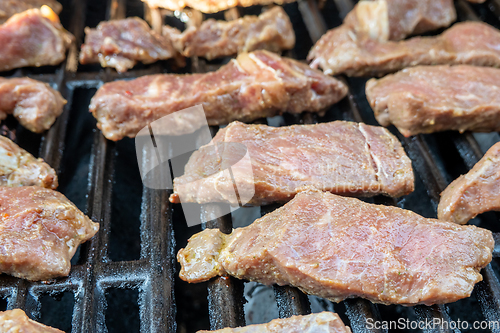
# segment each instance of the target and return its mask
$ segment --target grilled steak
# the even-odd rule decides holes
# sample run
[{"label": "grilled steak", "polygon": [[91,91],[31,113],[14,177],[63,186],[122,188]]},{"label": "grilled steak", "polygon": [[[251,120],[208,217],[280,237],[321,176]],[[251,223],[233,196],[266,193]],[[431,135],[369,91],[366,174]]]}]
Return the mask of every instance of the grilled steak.
[{"label": "grilled steak", "polygon": [[29,9],[38,8],[42,7],[42,5],[46,5],[50,7],[58,15],[62,10],[62,5],[58,1],[54,0],[2,0],[0,3],[0,24],[5,22],[9,18],[15,14],[20,13]]},{"label": "grilled steak", "polygon": [[371,79],[366,84],[366,96],[375,113],[375,117],[381,125],[388,126],[393,123],[405,137],[421,133],[429,133],[447,130],[487,132],[500,130],[500,96],[498,92],[500,88],[500,69],[462,65],[456,66],[421,66],[407,69],[380,79]]},{"label": "grilled steak", "polygon": [[214,331],[198,331],[198,333],[207,333],[211,332],[216,333],[295,333],[312,332],[335,333],[350,333],[351,331],[348,327],[344,325],[337,313],[325,312],[309,314],[310,315],[294,316],[288,318],[271,320],[269,323],[256,325],[250,325],[245,327],[231,328],[226,328]]},{"label": "grilled steak", "polygon": [[438,208],[438,217],[440,219],[460,224],[464,224],[479,214],[493,210],[500,210],[500,143],[497,143],[491,147],[479,162],[466,174],[462,175],[451,183],[442,193]]},{"label": "grilled steak", "polygon": [[452,0],[378,0],[374,1],[359,1],[354,8],[346,17],[344,24],[354,29],[358,36],[363,35],[382,41],[404,39],[407,35],[419,34],[437,29],[442,27],[446,27],[456,20],[456,11]]},{"label": "grilled steak", "polygon": [[56,189],[58,185],[58,181],[56,173],[51,167],[40,158],[37,159],[29,153],[4,136],[0,136],[0,186],[11,186],[11,187],[35,185],[48,188]]},{"label": "grilled steak", "polygon": [[[233,169],[233,174],[238,188],[247,188],[254,185],[255,195],[248,204],[261,205],[273,202],[287,202],[298,192],[309,187],[345,195],[371,196],[381,194],[398,197],[413,192],[414,181],[411,163],[399,142],[389,131],[381,127],[342,121],[312,125],[300,125],[276,128],[264,125],[248,125],[238,122],[234,122],[218,132],[211,144],[240,143],[246,147],[250,156],[253,174],[252,178]],[[222,172],[225,165],[231,166],[231,161],[237,160],[235,150],[227,149],[218,153],[208,145],[194,152],[186,166],[184,175],[174,179],[174,193],[171,197],[172,202],[192,202],[203,203],[228,201],[232,204],[238,204],[234,197],[234,186],[231,178],[224,177]]]},{"label": "grilled steak", "polygon": [[47,326],[37,322],[30,319],[23,310],[19,309],[15,309],[13,310],[8,310],[0,313],[0,332],[7,333],[62,333],[64,332],[55,328]]},{"label": "grilled steak", "polygon": [[265,6],[266,5],[279,4],[279,5],[296,1],[294,0],[236,0],[232,1],[222,0],[150,0],[141,0],[148,4],[152,8],[165,8],[174,11],[181,10],[187,7],[206,13],[214,13],[238,6],[243,7],[247,7],[257,5]]},{"label": "grilled steak", "polygon": [[187,282],[201,282],[218,275],[225,274],[266,284],[291,285],[299,288],[304,292],[338,302],[351,297],[362,297],[377,303],[410,305],[423,304],[427,305],[452,302],[470,295],[475,284],[483,279],[479,271],[491,261],[494,242],[491,231],[471,226],[463,226],[443,221],[424,218],[412,212],[395,207],[369,204],[356,199],[339,196],[327,192],[305,191],[297,194],[293,200],[271,213],[264,216],[245,228],[237,228],[228,236],[215,229],[207,229],[191,237],[186,247],[180,250],[177,257],[181,265],[180,277]]},{"label": "grilled steak", "polygon": [[465,22],[456,24],[437,37],[415,37],[408,40],[397,42],[380,42],[370,38],[357,35],[346,25],[330,30],[317,42],[308,55],[308,59],[312,60],[311,67],[321,67],[327,75],[346,74],[350,76],[379,76],[408,67],[419,65],[454,64],[464,64],[500,67],[500,49],[496,46],[500,44],[500,31],[484,23],[476,22]]},{"label": "grilled steak", "polygon": [[251,121],[262,117],[278,115],[284,112],[299,113],[304,111],[321,112],[330,105],[342,99],[347,94],[347,88],[342,82],[324,75],[320,71],[312,70],[305,64],[263,50],[242,54],[213,73],[182,75],[165,74],[145,76],[129,81],[118,81],[107,83],[98,90],[91,102],[90,109],[98,121],[98,125],[107,139],[118,140],[126,136],[133,137],[144,127],[155,120],[171,113],[199,104],[203,105],[209,125],[226,124],[234,120]]},{"label": "grilled steak", "polygon": [[49,7],[45,6],[41,10],[37,9],[31,9],[13,16],[6,22],[0,26],[0,43],[2,46],[0,49],[0,70],[3,71],[21,67],[32,66],[57,65],[65,59],[66,50],[74,37],[63,29],[57,16]]},{"label": "grilled steak", "polygon": [[13,114],[21,125],[33,132],[40,133],[50,128],[57,118],[62,112],[66,101],[59,92],[51,88],[48,84],[28,78],[0,78],[0,119],[2,120],[6,118],[8,114]]},{"label": "grilled steak", "polygon": [[95,29],[85,28],[86,37],[80,53],[80,63],[85,64],[96,63],[100,63],[102,67],[114,67],[119,72],[124,72],[131,68],[138,62],[149,63],[174,57],[177,53],[172,44],[170,38],[158,34],[152,30],[146,22],[138,17],[101,22]]},{"label": "grilled steak", "polygon": [[99,230],[99,224],[93,222],[86,216],[64,196],[58,192],[37,186],[24,186],[22,187],[0,187],[0,272],[34,281],[45,280],[68,275],[71,267],[70,261],[78,246],[92,237]]},{"label": "grilled steak", "polygon": [[177,49],[181,50],[182,54],[187,57],[197,56],[206,58],[210,60],[219,57],[232,55],[244,52],[249,52],[260,49],[264,49],[275,52],[283,50],[292,49],[295,44],[295,36],[293,28],[288,16],[281,6],[277,6],[257,16],[253,16],[249,15],[229,22],[211,19],[205,20],[200,27],[191,26],[181,34],[170,33],[171,28],[167,28],[169,35],[173,38]]}]

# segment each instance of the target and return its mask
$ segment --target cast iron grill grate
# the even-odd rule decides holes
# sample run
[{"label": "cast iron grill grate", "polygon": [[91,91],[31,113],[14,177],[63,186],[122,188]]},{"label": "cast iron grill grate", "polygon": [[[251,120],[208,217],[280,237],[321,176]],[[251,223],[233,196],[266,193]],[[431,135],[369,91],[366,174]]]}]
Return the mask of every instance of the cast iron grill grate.
[{"label": "cast iron grill grate", "polygon": [[[53,84],[68,101],[63,114],[49,131],[41,136],[30,133],[11,120],[7,121],[8,130],[16,134],[16,141],[31,152],[43,158],[59,172],[61,183],[60,189],[93,219],[101,223],[101,230],[95,238],[81,247],[68,278],[42,283],[32,283],[4,275],[0,276],[0,296],[4,299],[3,308],[22,308],[33,318],[73,333],[118,331],[165,332],[191,332],[201,328],[214,329],[245,324],[243,282],[232,278],[216,278],[206,284],[188,285],[175,278],[175,252],[197,228],[186,228],[180,207],[171,206],[168,202],[169,191],[142,188],[135,160],[133,140],[126,139],[117,143],[107,141],[95,127],[95,122],[87,111],[88,102],[95,89],[104,83],[120,78],[132,78],[148,74],[172,71],[171,63],[163,62],[146,66],[141,65],[123,75],[97,66],[78,66],[77,59],[85,25],[95,26],[101,20],[137,15],[146,18],[157,31],[166,20],[167,11],[145,8],[139,0],[64,0],[61,18],[65,27],[76,36],[77,44],[69,50],[68,59],[58,67],[17,70],[2,74],[6,76],[28,76]],[[411,209],[427,217],[434,217],[439,194],[451,180],[473,166],[483,154],[473,134],[443,133],[405,138],[396,133],[413,162],[417,180],[415,192],[400,201],[377,196],[369,201]],[[498,320],[500,316],[500,285],[497,278],[499,249],[496,245],[493,263],[483,270],[484,281],[478,284],[470,299],[443,306],[405,308],[398,306],[381,306],[356,298],[333,306],[354,332],[379,332],[366,326],[367,319],[384,320],[403,318],[454,321],[463,316],[471,320]],[[303,60],[313,43],[328,29],[338,25],[354,4],[349,0],[326,0],[320,10],[315,0],[300,0],[284,7],[291,19],[298,38],[296,48],[285,55]],[[364,79],[343,78],[350,86],[349,96],[329,110],[324,117],[306,113],[300,116],[286,115],[278,119],[279,124],[312,123],[342,119],[377,124],[364,97]],[[273,287],[280,317],[311,313],[311,306],[308,297],[293,287]],[[456,2],[459,20],[483,20],[500,28],[500,0],[489,0],[483,5],[470,5],[461,0]],[[191,72],[203,72],[219,68],[221,61],[208,62],[193,57],[187,70]],[[493,213],[483,215],[474,222],[499,233],[498,216]],[[230,233],[234,216],[226,216],[203,225]],[[229,19],[248,13],[257,14],[261,8],[231,9],[224,14]],[[277,206],[261,207],[262,215]],[[131,297],[114,298],[122,291]]]}]

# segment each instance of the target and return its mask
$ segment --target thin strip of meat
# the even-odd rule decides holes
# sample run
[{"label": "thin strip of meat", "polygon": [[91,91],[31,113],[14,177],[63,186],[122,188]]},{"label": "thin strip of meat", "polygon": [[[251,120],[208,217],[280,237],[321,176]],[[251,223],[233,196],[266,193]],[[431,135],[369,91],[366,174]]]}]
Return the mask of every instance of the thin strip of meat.
[{"label": "thin strip of meat", "polygon": [[289,18],[281,6],[276,6],[258,16],[248,15],[236,20],[228,21],[223,21],[211,19],[203,21],[200,27],[191,26],[181,34],[170,33],[171,28],[168,28],[168,33],[173,39],[178,50],[181,50],[182,54],[187,57],[197,56],[206,58],[210,60],[219,57],[232,55],[262,49],[277,52],[284,50],[292,49],[295,44],[295,36],[293,28]]},{"label": "thin strip of meat", "polygon": [[487,132],[500,130],[500,69],[462,65],[455,66],[420,66],[406,69],[395,74],[387,76],[381,79],[371,79],[366,84],[366,96],[375,114],[377,121],[383,126],[395,125],[402,134],[407,137],[421,133],[429,133],[448,130]]},{"label": "thin strip of meat", "polygon": [[335,313],[325,311],[325,312],[309,314],[310,315],[294,316],[288,318],[272,320],[268,323],[235,328],[226,328],[214,331],[198,331],[198,333],[282,333],[295,333],[312,332],[335,333],[350,333],[351,331],[349,327],[345,326],[339,316]]},{"label": "thin strip of meat", "polygon": [[97,125],[108,139],[116,141],[126,136],[133,137],[143,128],[152,122],[164,116],[202,103],[209,125],[226,124],[235,120],[250,121],[263,117],[278,115],[285,112],[300,113],[304,111],[323,112],[325,108],[341,100],[347,93],[347,87],[340,81],[325,75],[296,60],[282,57],[267,51],[261,50],[250,53],[243,53],[215,72],[185,75],[164,74],[145,76],[129,81],[117,81],[104,84],[93,97],[90,106],[90,110],[98,121]]},{"label": "thin strip of meat", "polygon": [[456,11],[454,5],[453,0],[376,0],[374,1],[360,1],[346,17],[343,23],[355,31],[356,35],[360,36],[364,35],[380,41],[395,40],[400,40],[410,35],[419,34],[440,28],[447,27],[456,20]]},{"label": "thin strip of meat", "polygon": [[235,7],[247,7],[257,5],[265,6],[268,5],[276,4],[280,5],[293,2],[297,0],[230,0],[232,1],[224,0],[141,0],[147,3],[152,8],[165,8],[174,11],[182,10],[187,7],[206,13],[214,13],[226,10]]},{"label": "thin strip of meat", "polygon": [[48,7],[48,6],[44,6],[40,9],[31,9],[13,16],[6,22],[0,26],[0,60],[0,71],[4,71],[16,68],[31,66],[38,67],[48,65],[56,65],[60,63],[65,59],[66,51],[74,37],[62,27],[56,14]]},{"label": "thin strip of meat", "polygon": [[0,332],[7,333],[64,333],[64,332],[55,328],[47,326],[30,319],[23,310],[19,309],[14,309],[0,312]]},{"label": "thin strip of meat", "polygon": [[153,31],[145,21],[137,17],[133,17],[125,19],[100,22],[96,29],[85,28],[86,37],[85,42],[82,47],[79,59],[81,64],[100,63],[102,67],[113,67],[119,72],[124,72],[131,68],[138,62],[142,62],[148,64],[160,60],[164,60],[172,58],[177,54],[169,37],[160,35]]},{"label": "thin strip of meat", "polygon": [[216,229],[207,229],[191,237],[186,247],[178,252],[177,258],[181,265],[180,278],[189,282],[202,282],[218,275],[229,275],[269,285],[274,284],[295,286],[307,293],[338,302],[350,297],[361,297],[377,303],[410,305],[423,304],[429,305],[453,302],[470,296],[475,284],[483,279],[479,271],[491,261],[494,242],[491,231],[472,226],[462,226],[452,223],[422,217],[412,212],[391,206],[369,204],[354,198],[338,196],[327,192],[307,191],[297,194],[293,200],[271,213],[264,216],[245,228],[237,228],[229,236]]},{"label": "thin strip of meat", "polygon": [[33,281],[46,280],[69,275],[71,265],[70,261],[79,245],[88,240],[96,234],[99,228],[99,224],[93,222],[62,194],[53,190],[35,186],[23,186],[21,187],[0,187],[0,272]]},{"label": "thin strip of meat", "polygon": [[479,162],[466,174],[461,176],[455,180],[442,192],[440,201],[438,207],[438,217],[440,219],[460,224],[464,224],[479,214],[493,210],[500,210],[500,143],[497,143],[490,148]]},{"label": "thin strip of meat", "polygon": [[62,5],[58,1],[54,0],[2,0],[0,3],[0,24],[4,23],[6,20],[15,14],[20,13],[27,10],[35,8],[40,8],[44,5],[49,7],[58,15],[62,10]]},{"label": "thin strip of meat", "polygon": [[50,128],[57,118],[62,113],[63,108],[67,101],[62,97],[60,93],[52,88],[48,84],[28,78],[0,78],[0,120],[5,119],[8,114],[13,114],[20,124],[31,131],[36,133],[40,133]]},{"label": "thin strip of meat", "polygon": [[[231,166],[235,183],[239,189],[253,187],[256,193],[248,204],[261,205],[277,202],[287,202],[298,192],[309,187],[344,195],[371,196],[382,194],[397,197],[411,193],[414,188],[414,180],[411,162],[398,140],[387,130],[381,127],[342,121],[310,125],[300,125],[276,128],[264,125],[248,125],[238,122],[234,122],[218,132],[211,143],[194,152],[185,167],[185,174],[174,179],[174,194],[169,198],[173,202],[195,202],[199,203],[226,202],[237,205],[232,177],[225,177],[224,166]],[[223,144],[233,145],[237,143],[242,144],[248,152],[254,177],[248,177],[246,170],[238,170],[238,166],[231,162],[238,159],[238,152],[230,148],[224,150]],[[223,146],[218,152],[210,148],[214,145]]]},{"label": "thin strip of meat", "polygon": [[415,37],[408,40],[397,42],[380,42],[367,37],[358,36],[347,26],[343,25],[328,32],[317,42],[308,55],[308,60],[312,60],[311,67],[315,68],[320,67],[327,74],[335,75],[340,74],[345,74],[349,76],[379,76],[405,68],[420,65],[459,64],[500,67],[500,49],[496,46],[500,45],[500,32],[491,26],[480,22],[463,22],[454,25],[439,36],[433,37]]},{"label": "thin strip of meat", "polygon": [[58,181],[56,173],[51,167],[40,158],[36,158],[32,155],[4,136],[0,136],[0,186],[9,186],[11,187],[35,185],[47,188],[56,189],[58,185]]}]

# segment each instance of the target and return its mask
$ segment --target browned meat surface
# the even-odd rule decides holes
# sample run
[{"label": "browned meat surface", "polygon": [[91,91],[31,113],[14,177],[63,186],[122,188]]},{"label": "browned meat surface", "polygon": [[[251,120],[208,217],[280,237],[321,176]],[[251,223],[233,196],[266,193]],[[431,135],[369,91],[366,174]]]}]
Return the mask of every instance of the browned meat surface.
[{"label": "browned meat surface", "polygon": [[148,4],[152,8],[165,8],[173,11],[180,10],[186,7],[189,7],[193,9],[198,10],[204,13],[214,13],[238,6],[243,7],[247,7],[257,5],[265,6],[266,5],[279,4],[279,5],[296,1],[294,0],[141,0]]},{"label": "browned meat surface", "polygon": [[78,246],[95,235],[99,228],[99,224],[93,222],[86,216],[62,194],[53,190],[35,186],[24,186],[22,187],[0,187],[0,272],[34,281],[45,280],[68,275],[71,267],[70,261]]},{"label": "browned meat surface", "polygon": [[64,332],[55,328],[44,325],[32,320],[27,316],[23,310],[19,309],[15,309],[2,312],[0,312],[0,332],[5,333],[62,333]]},{"label": "browned meat surface", "polygon": [[347,16],[344,22],[347,26],[352,27],[358,36],[364,35],[382,41],[404,39],[407,35],[419,34],[448,26],[456,20],[456,11],[452,0],[378,0],[374,1],[360,1]]},{"label": "browned meat surface", "polygon": [[182,54],[187,57],[197,56],[209,59],[262,49],[277,52],[284,50],[292,49],[295,44],[295,34],[291,23],[285,11],[279,5],[257,16],[253,16],[249,15],[239,19],[231,21],[223,21],[211,19],[205,20],[200,27],[191,26],[181,34],[169,33],[175,41],[177,49],[182,50]]},{"label": "browned meat surface", "polygon": [[5,119],[8,114],[13,114],[21,125],[33,132],[40,133],[50,128],[57,118],[62,112],[66,101],[59,92],[51,88],[48,84],[28,78],[0,78],[0,120]]},{"label": "browned meat surface", "polygon": [[37,8],[41,8],[42,5],[46,5],[50,7],[58,15],[62,10],[62,5],[58,1],[54,0],[0,0],[0,24],[5,22],[9,18],[14,15],[30,9]]},{"label": "browned meat surface", "polygon": [[408,40],[397,42],[379,42],[373,39],[358,36],[345,25],[331,30],[324,35],[313,47],[308,56],[313,68],[321,67],[327,75],[346,74],[350,76],[379,76],[405,68],[418,65],[461,64],[500,67],[500,31],[484,23],[476,22],[465,22],[456,24],[437,37],[415,37]]},{"label": "browned meat surface", "polygon": [[176,55],[176,51],[173,46],[170,39],[154,32],[145,21],[137,17],[101,22],[95,29],[85,28],[86,37],[80,53],[80,64],[100,63],[104,67],[113,67],[119,72],[124,72],[133,67],[137,62],[150,63],[171,58]]},{"label": "browned meat surface", "polygon": [[344,325],[339,316],[335,313],[325,311],[320,313],[314,313],[309,315],[297,316],[293,316],[289,318],[272,320],[271,322],[265,324],[251,325],[245,327],[231,328],[226,328],[214,331],[198,331],[198,333],[207,333],[211,332],[218,333],[298,333],[309,332],[338,333],[350,333],[351,331],[348,327]]},{"label": "browned meat surface", "polygon": [[421,66],[407,69],[380,79],[371,79],[366,84],[366,96],[372,108],[379,123],[384,126],[394,124],[403,135],[407,137],[413,135],[448,130],[487,132],[500,130],[500,69],[462,65],[456,66]]},{"label": "browned meat surface", "polygon": [[191,237],[186,247],[178,252],[177,258],[181,265],[180,278],[189,282],[202,282],[218,275],[225,274],[265,284],[292,285],[307,293],[337,302],[352,297],[362,297],[377,303],[410,305],[423,304],[429,305],[452,302],[470,295],[475,284],[483,279],[479,271],[491,261],[494,242],[491,231],[472,226],[463,226],[443,221],[425,218],[415,213],[395,207],[370,204],[357,199],[339,196],[327,192],[305,191],[297,194],[293,200],[271,213],[264,216],[245,228],[237,228],[228,236],[215,229],[207,229]]},{"label": "browned meat surface", "polygon": [[232,165],[231,161],[237,160],[237,153],[230,149],[223,149],[218,153],[212,149],[205,149],[223,143],[239,143],[245,146],[250,156],[254,176],[249,178],[245,171],[237,170],[238,166],[233,166],[233,175],[238,188],[255,187],[255,194],[249,204],[261,205],[273,202],[284,202],[290,200],[297,192],[309,187],[345,195],[371,196],[381,194],[398,197],[413,192],[414,181],[411,163],[399,142],[389,131],[381,127],[342,121],[312,125],[300,125],[276,128],[264,125],[248,125],[238,122],[234,122],[218,132],[211,144],[194,152],[186,166],[184,175],[174,179],[174,194],[170,197],[173,202],[195,202],[199,203],[220,202],[228,202],[238,204],[234,195],[234,186],[231,178],[225,177],[223,166]]},{"label": "browned meat surface", "polygon": [[57,16],[49,7],[45,6],[41,10],[37,9],[32,9],[13,16],[6,22],[0,26],[0,60],[0,71],[4,71],[21,67],[32,66],[57,65],[65,59],[66,50],[72,41],[73,36],[62,27]]},{"label": "browned meat surface", "polygon": [[129,81],[118,81],[107,83],[100,88],[92,99],[90,109],[105,137],[111,140],[119,140],[126,136],[133,137],[145,126],[166,115],[199,104],[203,105],[209,125],[226,124],[234,120],[251,121],[262,117],[278,115],[284,112],[299,113],[304,111],[321,112],[327,107],[343,98],[347,93],[347,88],[342,82],[321,73],[298,61],[281,57],[273,53],[262,50],[251,53],[243,53],[215,72],[185,75],[164,74],[145,76]]},{"label": "browned meat surface", "polygon": [[58,185],[58,181],[56,173],[51,167],[40,158],[37,159],[29,153],[4,136],[0,136],[0,186],[11,186],[11,187],[35,185],[52,189],[56,189]]},{"label": "browned meat surface", "polygon": [[479,162],[466,174],[462,175],[451,183],[442,193],[438,208],[438,217],[440,219],[460,224],[464,224],[479,214],[493,210],[500,210],[500,143],[497,143],[491,147]]}]

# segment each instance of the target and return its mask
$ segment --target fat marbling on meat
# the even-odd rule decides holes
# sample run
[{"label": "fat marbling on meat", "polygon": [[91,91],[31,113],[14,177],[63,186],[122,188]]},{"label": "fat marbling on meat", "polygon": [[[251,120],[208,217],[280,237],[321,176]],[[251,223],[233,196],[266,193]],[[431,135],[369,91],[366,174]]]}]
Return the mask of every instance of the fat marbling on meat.
[{"label": "fat marbling on meat", "polygon": [[[209,145],[205,146],[194,152],[185,167],[184,175],[174,179],[174,194],[169,198],[173,202],[196,202],[200,204],[214,202],[227,202],[237,205],[232,177],[226,177],[225,166],[231,166],[235,183],[239,189],[246,189],[252,186],[255,190],[255,194],[248,204],[259,205],[288,201],[298,192],[307,188],[314,188],[344,195],[355,196],[371,196],[382,194],[397,197],[411,193],[414,187],[414,177],[410,159],[406,155],[397,138],[384,128],[346,121],[338,121],[311,125],[298,125],[282,127],[272,127],[264,125],[247,125],[236,121],[220,130]],[[224,144],[233,145],[242,144],[249,155],[254,177],[248,177],[247,171],[244,165],[233,164],[238,160],[239,152],[231,147],[224,149]],[[210,148],[215,145],[222,147],[219,151]]]},{"label": "fat marbling on meat", "polygon": [[79,60],[81,64],[100,63],[102,67],[114,67],[119,72],[124,72],[133,67],[138,62],[142,62],[146,64],[161,60],[173,58],[177,53],[173,46],[170,38],[159,34],[153,31],[145,21],[137,17],[127,18],[126,19],[106,21],[100,23],[95,29],[85,28],[86,37],[85,42],[82,46]]},{"label": "fat marbling on meat", "polygon": [[23,310],[19,309],[15,309],[11,310],[0,312],[0,332],[5,333],[63,333],[63,331],[42,324],[30,319]]},{"label": "fat marbling on meat", "polygon": [[40,133],[50,128],[58,116],[62,113],[66,100],[62,97],[60,93],[52,88],[48,84],[28,78],[0,78],[0,120],[5,119],[8,114],[12,114],[19,122],[23,126],[33,132]]},{"label": "fat marbling on meat", "polygon": [[99,228],[99,224],[93,222],[62,194],[53,190],[35,186],[23,186],[21,187],[0,187],[0,272],[33,281],[46,280],[69,275],[71,265],[70,261],[80,244],[88,240],[96,234]]},{"label": "fat marbling on meat", "polygon": [[47,188],[56,189],[58,185],[58,179],[55,170],[52,168],[40,158],[36,158],[32,155],[4,136],[0,136],[0,186],[9,186],[11,187],[36,185]]},{"label": "fat marbling on meat", "polygon": [[494,242],[491,231],[472,226],[463,226],[448,222],[425,218],[410,211],[391,206],[369,204],[355,198],[343,197],[326,192],[305,191],[297,194],[293,200],[244,228],[238,228],[228,235],[222,233],[217,229],[207,229],[191,237],[186,247],[178,252],[177,258],[181,265],[180,278],[189,282],[202,282],[218,275],[228,274],[238,278],[259,282],[268,285],[274,284],[296,286],[304,292],[338,302],[350,297],[361,297],[377,303],[411,305],[424,304],[429,305],[453,302],[470,296],[475,284],[483,279],[479,271],[491,261]]},{"label": "fat marbling on meat", "polygon": [[442,192],[440,201],[438,207],[438,218],[444,220],[460,224],[464,224],[479,214],[492,210],[500,210],[500,143],[497,143],[490,148],[479,162],[466,174],[461,176],[455,180]]},{"label": "fat marbling on meat", "polygon": [[90,110],[98,121],[97,125],[107,139],[117,141],[127,136],[134,137],[143,128],[152,122],[164,116],[199,104],[203,106],[208,124],[215,125],[226,124],[235,120],[250,121],[263,117],[274,116],[285,112],[300,113],[304,111],[317,112],[324,112],[326,108],[342,99],[347,93],[347,86],[340,81],[311,68],[305,64],[264,50],[248,53],[243,53],[215,72],[182,75],[170,74],[149,75],[128,81],[116,81],[104,84],[91,99]]},{"label": "fat marbling on meat", "polygon": [[379,76],[405,68],[420,65],[459,64],[500,67],[500,31],[487,24],[478,22],[457,23],[440,35],[431,37],[415,37],[407,40],[396,42],[392,41],[382,42],[363,36],[358,36],[346,25],[328,31],[314,46],[308,55],[312,68],[321,67],[325,73],[333,75],[344,74],[351,76]]},{"label": "fat marbling on meat", "polygon": [[48,65],[56,65],[62,62],[65,58],[67,49],[71,43],[74,37],[64,29],[60,23],[58,16],[47,6],[44,6],[40,9],[31,9],[13,16],[0,26],[0,60],[0,71],[4,71],[16,68],[31,66],[38,67]]},{"label": "fat marbling on meat", "polygon": [[500,130],[500,69],[465,65],[455,66],[420,66],[406,69],[380,79],[370,79],[366,84],[366,96],[375,114],[377,121],[384,126],[394,124],[403,135],[407,137],[413,135],[448,130],[487,132]]},{"label": "fat marbling on meat", "polygon": [[324,312],[298,316],[292,316],[288,318],[278,319],[274,319],[268,323],[234,328],[226,328],[214,331],[198,331],[198,333],[282,333],[295,333],[312,332],[333,333],[352,333],[349,327],[345,326],[339,316],[335,313],[324,311]]}]

